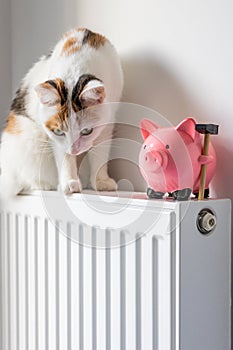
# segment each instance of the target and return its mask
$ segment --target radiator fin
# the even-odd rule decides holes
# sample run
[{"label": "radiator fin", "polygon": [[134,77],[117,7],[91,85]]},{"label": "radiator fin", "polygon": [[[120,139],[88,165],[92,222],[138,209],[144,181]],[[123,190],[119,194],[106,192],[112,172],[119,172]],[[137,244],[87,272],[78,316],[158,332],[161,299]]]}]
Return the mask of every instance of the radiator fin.
[{"label": "radiator fin", "polygon": [[12,213],[7,213],[6,218],[6,224],[7,244],[7,292],[7,304],[6,304],[8,308],[8,326],[7,324],[8,332],[8,349],[12,349],[12,328],[12,313],[11,315],[12,309],[12,296],[11,275],[12,264],[11,259],[11,241],[12,239],[11,234],[13,231]]},{"label": "radiator fin", "polygon": [[80,349],[84,349],[84,300],[84,282],[83,263],[83,249],[84,251],[83,242],[83,228],[81,224],[79,227],[79,252],[78,250],[79,256],[79,347]]},{"label": "radiator fin", "polygon": [[97,230],[94,226],[92,229],[92,341],[93,339],[92,346],[92,350],[97,350],[97,252],[96,254],[97,246]]},{"label": "radiator fin", "polygon": [[126,238],[125,240],[126,233],[122,230],[120,237],[120,341],[120,349],[122,350],[126,350],[126,248],[125,243],[126,245]]},{"label": "radiator fin", "polygon": [[0,213],[0,348],[3,349],[4,349],[5,345],[4,344],[4,336],[3,338],[4,332],[4,325],[5,321],[3,316],[4,306],[4,302],[3,283],[3,266],[4,260],[3,253],[3,230],[2,213]]},{"label": "radiator fin", "polygon": [[111,350],[111,252],[110,248],[111,246],[111,232],[110,230],[106,230],[106,239],[105,260],[106,258],[105,264],[105,268],[106,288],[106,350]]},{"label": "radiator fin", "polygon": [[44,223],[44,248],[45,256],[44,254],[45,262],[44,267],[45,287],[45,318],[44,322],[45,326],[45,350],[49,350],[49,342],[50,326],[49,321],[50,317],[49,296],[49,224],[47,219],[45,219],[43,225]]},{"label": "radiator fin", "polygon": [[141,350],[141,340],[142,342],[141,335],[141,306],[142,308],[141,301],[141,278],[142,280],[141,273],[141,259],[142,261],[141,252],[141,237],[139,233],[136,237],[135,250],[135,255],[136,253],[135,260],[135,269],[136,267],[135,274],[136,286],[135,290],[136,296],[136,350]]},{"label": "radiator fin", "polygon": [[158,277],[158,240],[153,237],[152,242],[152,258],[151,263],[152,261],[152,295],[152,338],[153,350],[158,350],[158,317],[157,317],[159,305],[158,302],[158,283],[157,285]]}]

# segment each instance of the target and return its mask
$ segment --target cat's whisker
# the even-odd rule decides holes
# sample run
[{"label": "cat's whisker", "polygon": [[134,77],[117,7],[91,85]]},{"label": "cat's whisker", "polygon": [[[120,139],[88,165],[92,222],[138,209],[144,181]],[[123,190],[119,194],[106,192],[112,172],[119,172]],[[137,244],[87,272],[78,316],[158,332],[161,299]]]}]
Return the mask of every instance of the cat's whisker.
[{"label": "cat's whisker", "polygon": [[54,150],[52,149],[42,149],[38,150],[38,153],[42,153],[43,155],[43,153],[50,154],[54,155]]}]

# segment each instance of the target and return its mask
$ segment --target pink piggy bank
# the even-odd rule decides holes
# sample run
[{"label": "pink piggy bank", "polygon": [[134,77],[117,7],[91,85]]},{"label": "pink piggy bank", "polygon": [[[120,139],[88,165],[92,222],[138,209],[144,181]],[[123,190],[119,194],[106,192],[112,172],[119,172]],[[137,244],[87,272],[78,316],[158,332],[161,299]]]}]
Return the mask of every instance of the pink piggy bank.
[{"label": "pink piggy bank", "polygon": [[191,118],[186,118],[177,127],[161,127],[150,120],[146,119],[142,120],[140,126],[144,142],[141,149],[139,157],[139,164],[140,170],[149,187],[147,191],[148,196],[152,198],[162,198],[165,194],[177,200],[188,200],[192,192],[197,198],[200,182],[201,164],[208,164],[206,172],[205,199],[209,194],[209,184],[214,174],[216,163],[216,155],[213,147],[210,143],[208,155],[202,155],[203,141],[203,136],[195,130],[196,122]]}]

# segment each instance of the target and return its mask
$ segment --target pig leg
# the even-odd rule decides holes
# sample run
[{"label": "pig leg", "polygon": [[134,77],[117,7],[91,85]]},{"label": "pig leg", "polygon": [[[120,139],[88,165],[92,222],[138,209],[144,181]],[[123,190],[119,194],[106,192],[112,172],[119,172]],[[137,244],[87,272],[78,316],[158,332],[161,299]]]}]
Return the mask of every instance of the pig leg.
[{"label": "pig leg", "polygon": [[185,189],[174,191],[172,194],[173,199],[179,201],[184,201],[189,199],[192,192],[193,191],[189,188],[185,188]]},{"label": "pig leg", "polygon": [[156,199],[162,199],[165,193],[161,192],[155,191],[151,188],[147,188],[147,194],[149,198]]}]

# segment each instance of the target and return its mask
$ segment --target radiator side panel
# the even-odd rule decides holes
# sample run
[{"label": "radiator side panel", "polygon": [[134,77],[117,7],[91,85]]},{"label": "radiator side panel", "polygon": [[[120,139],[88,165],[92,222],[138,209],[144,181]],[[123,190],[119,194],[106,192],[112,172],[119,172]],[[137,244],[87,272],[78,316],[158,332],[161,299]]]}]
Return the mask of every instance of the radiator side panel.
[{"label": "radiator side panel", "polygon": [[[181,223],[181,250],[180,257],[181,261],[180,282],[180,294],[181,308],[180,327],[181,331],[180,336],[180,350],[210,350],[230,350],[230,328],[231,306],[231,280],[230,265],[231,257],[230,253],[231,249],[230,221],[231,215],[230,200],[219,200],[217,201],[197,201],[188,207],[184,203],[182,210],[186,212]],[[215,213],[217,221],[217,225],[213,232],[208,235],[204,235],[199,232],[196,225],[196,221],[199,211],[204,208],[210,209]]]}]

